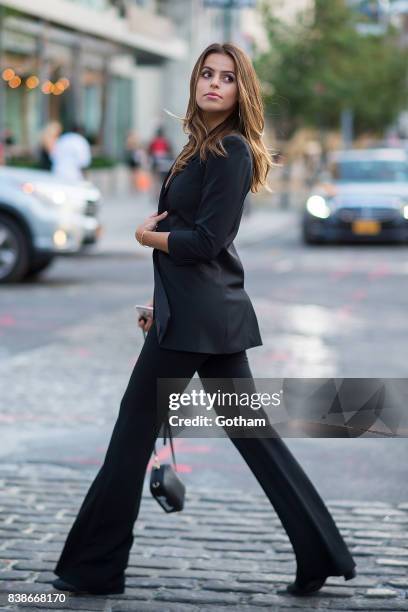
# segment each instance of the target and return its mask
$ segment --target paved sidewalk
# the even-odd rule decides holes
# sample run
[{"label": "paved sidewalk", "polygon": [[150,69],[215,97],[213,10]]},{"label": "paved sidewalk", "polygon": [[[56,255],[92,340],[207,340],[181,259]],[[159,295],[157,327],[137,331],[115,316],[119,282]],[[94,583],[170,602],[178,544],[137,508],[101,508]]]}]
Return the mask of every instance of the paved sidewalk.
[{"label": "paved sidewalk", "polygon": [[[145,249],[136,242],[134,235],[137,225],[156,211],[154,202],[144,195],[133,195],[127,193],[104,199],[101,212],[101,221],[104,227],[104,231],[98,244],[91,248],[90,254],[110,256],[111,255],[120,255],[151,256],[151,249]],[[236,246],[244,246],[256,243],[263,239],[279,234],[299,223],[299,215],[296,211],[279,209],[263,205],[253,204],[248,215],[243,215],[239,231],[235,241]]]},{"label": "paved sidewalk", "polygon": [[[51,610],[59,609],[74,610],[181,612],[266,610],[387,610],[391,611],[408,610],[408,503],[398,504],[328,500],[328,505],[357,562],[358,578],[345,582],[341,577],[331,578],[319,592],[304,599],[286,594],[285,587],[294,577],[295,563],[292,548],[278,518],[266,497],[261,493],[255,495],[233,489],[222,493],[188,486],[185,511],[166,515],[145,488],[140,514],[134,529],[135,539],[126,573],[126,590],[124,594],[112,596],[68,596],[52,588],[53,569],[69,529],[96,471],[81,471],[45,464],[20,464],[0,463],[0,609]],[[9,602],[10,594],[19,596],[20,604]],[[50,601],[31,601],[36,596],[40,599],[41,594]]]}]

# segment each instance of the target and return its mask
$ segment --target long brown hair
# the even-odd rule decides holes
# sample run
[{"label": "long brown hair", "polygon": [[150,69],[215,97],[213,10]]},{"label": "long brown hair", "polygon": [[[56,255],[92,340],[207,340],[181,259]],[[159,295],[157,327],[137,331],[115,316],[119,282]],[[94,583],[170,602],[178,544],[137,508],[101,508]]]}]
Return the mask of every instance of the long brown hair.
[{"label": "long brown hair", "polygon": [[[173,175],[181,171],[195,154],[199,152],[201,160],[206,160],[208,152],[226,156],[226,152],[220,141],[224,136],[233,132],[239,133],[244,137],[252,152],[253,162],[253,172],[250,190],[255,193],[264,185],[267,191],[272,191],[266,181],[268,173],[271,167],[276,165],[262,139],[264,132],[264,112],[259,81],[249,56],[237,46],[231,43],[213,43],[204,50],[199,57],[193,69],[190,80],[190,97],[185,117],[181,118],[171,113],[175,117],[182,120],[184,133],[189,134],[189,140],[176,159],[166,184],[170,181]],[[206,58],[210,53],[219,53],[230,56],[234,61],[237,78],[238,94],[238,102],[234,109],[226,119],[209,132],[202,118],[202,112],[196,101],[196,88],[199,77]]]}]

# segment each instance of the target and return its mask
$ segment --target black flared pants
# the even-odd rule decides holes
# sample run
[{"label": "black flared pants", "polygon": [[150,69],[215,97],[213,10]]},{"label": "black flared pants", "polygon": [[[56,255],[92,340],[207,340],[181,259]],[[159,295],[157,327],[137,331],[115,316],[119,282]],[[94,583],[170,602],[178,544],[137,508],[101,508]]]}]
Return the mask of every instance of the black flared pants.
[{"label": "black flared pants", "polygon": [[[157,407],[157,378],[178,378],[191,379],[197,371],[200,378],[223,378],[223,392],[229,378],[252,378],[246,352],[213,355],[164,349],[158,344],[155,324],[153,322],[135,365],[120,405],[119,413],[103,463],[84,499],[69,533],[54,571],[59,577],[76,586],[95,589],[123,585],[130,552],[134,540],[133,529],[139,510],[146,471],[161,424],[167,416],[168,406]],[[293,546],[297,564],[297,575],[302,578],[342,575],[355,567],[355,563],[330,513],[308,477],[283,441],[271,427],[271,438],[230,438],[248,465],[272,504]],[[208,381],[202,385],[209,390]]]}]

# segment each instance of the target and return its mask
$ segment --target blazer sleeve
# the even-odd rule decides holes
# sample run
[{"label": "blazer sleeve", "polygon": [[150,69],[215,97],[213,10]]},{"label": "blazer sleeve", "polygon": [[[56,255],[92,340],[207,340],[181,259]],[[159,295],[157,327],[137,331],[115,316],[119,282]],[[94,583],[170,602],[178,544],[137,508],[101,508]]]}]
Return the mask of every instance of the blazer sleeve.
[{"label": "blazer sleeve", "polygon": [[178,265],[185,265],[214,259],[226,244],[227,239],[242,213],[243,202],[249,190],[252,173],[252,159],[248,147],[239,136],[231,135],[224,137],[222,142],[227,153],[227,157],[215,155],[209,152],[204,172],[202,193],[197,215],[193,229],[171,230],[168,237],[168,249],[170,258]]}]

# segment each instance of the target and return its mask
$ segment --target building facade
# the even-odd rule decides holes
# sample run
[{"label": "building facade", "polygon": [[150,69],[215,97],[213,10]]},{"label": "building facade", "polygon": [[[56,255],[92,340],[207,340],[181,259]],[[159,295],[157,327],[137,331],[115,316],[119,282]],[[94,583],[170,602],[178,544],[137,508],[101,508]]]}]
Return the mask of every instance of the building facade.
[{"label": "building facade", "polygon": [[[166,62],[170,60],[177,61],[187,55],[188,49],[169,19],[158,12],[158,3],[137,1],[127,3],[116,0],[35,0],[0,0],[0,52],[1,64],[0,127],[12,134],[18,152],[22,154],[36,146],[40,130],[50,120],[59,119],[65,126],[75,122],[83,125],[87,135],[94,144],[99,145],[104,154],[117,158],[121,156],[128,131],[142,125],[149,130],[160,110],[161,102],[157,84]],[[137,89],[147,92],[148,102],[141,109],[137,102],[141,96]]]}]

